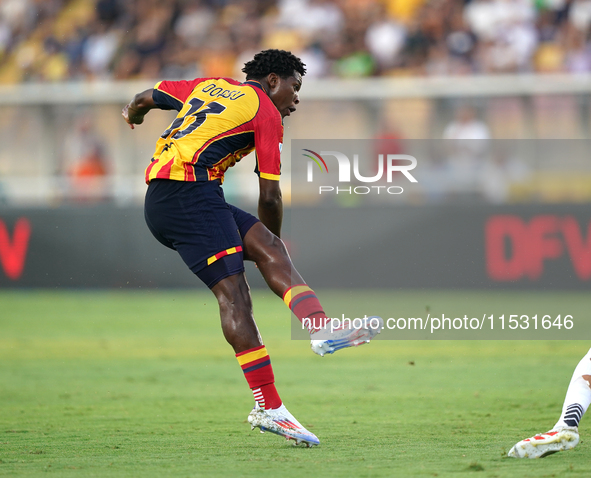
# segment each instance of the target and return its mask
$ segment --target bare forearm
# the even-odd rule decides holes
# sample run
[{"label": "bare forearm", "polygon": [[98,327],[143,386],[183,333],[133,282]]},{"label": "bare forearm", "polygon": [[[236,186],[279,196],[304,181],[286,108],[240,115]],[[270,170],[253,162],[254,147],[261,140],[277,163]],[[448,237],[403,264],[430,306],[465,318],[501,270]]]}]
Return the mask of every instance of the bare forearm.
[{"label": "bare forearm", "polygon": [[259,218],[264,225],[274,234],[278,237],[281,237],[281,230],[283,215],[283,206],[281,196],[272,200],[265,200],[259,199],[258,212]]},{"label": "bare forearm", "polygon": [[153,102],[148,102],[145,96],[141,94],[137,94],[132,100],[129,104],[130,115],[130,119],[133,117],[142,117],[150,111],[155,106]]}]

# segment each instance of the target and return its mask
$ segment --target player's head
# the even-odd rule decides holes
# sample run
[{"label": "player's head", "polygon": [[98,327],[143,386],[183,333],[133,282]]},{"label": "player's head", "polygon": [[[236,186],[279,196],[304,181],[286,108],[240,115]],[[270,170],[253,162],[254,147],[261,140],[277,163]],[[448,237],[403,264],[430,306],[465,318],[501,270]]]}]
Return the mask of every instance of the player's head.
[{"label": "player's head", "polygon": [[247,62],[242,70],[246,75],[246,80],[256,80],[263,84],[267,93],[283,117],[288,116],[296,110],[295,106],[300,102],[298,93],[301,87],[302,79],[306,72],[305,66],[299,58],[287,51],[274,49],[260,52],[254,56],[253,60]]}]

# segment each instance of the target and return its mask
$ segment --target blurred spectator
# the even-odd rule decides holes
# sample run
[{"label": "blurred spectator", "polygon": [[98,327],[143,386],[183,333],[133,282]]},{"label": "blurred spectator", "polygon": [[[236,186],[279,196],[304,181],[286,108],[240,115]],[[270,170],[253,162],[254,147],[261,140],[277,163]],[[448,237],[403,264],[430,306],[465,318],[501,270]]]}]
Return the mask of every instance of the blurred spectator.
[{"label": "blurred spectator", "polygon": [[582,32],[589,32],[589,27],[591,23],[591,0],[573,0],[570,8],[569,15],[569,20],[572,25],[578,30]]},{"label": "blurred spectator", "polygon": [[324,51],[319,44],[314,44],[299,53],[299,56],[306,66],[307,73],[306,74],[306,79],[311,79],[323,77],[328,74],[329,70],[328,60]]},{"label": "blurred spectator", "polygon": [[194,2],[185,2],[174,24],[174,32],[186,45],[192,48],[199,48],[207,37],[214,26],[216,19],[215,12],[209,7],[202,2],[196,1]]},{"label": "blurred spectator", "polygon": [[487,162],[487,157],[490,141],[490,134],[489,129],[483,121],[477,119],[475,108],[469,105],[461,105],[456,111],[454,120],[444,129],[443,137],[446,141],[445,146],[447,153],[447,174],[448,190],[458,192],[475,192],[481,173]]},{"label": "blurred spectator", "polygon": [[383,17],[378,19],[369,26],[365,35],[365,42],[367,47],[377,64],[379,71],[386,71],[396,66],[400,60],[400,56],[406,40],[406,29],[402,24],[386,17]]},{"label": "blurred spectator", "polygon": [[84,43],[82,51],[82,57],[84,65],[91,74],[96,77],[102,77],[107,75],[110,64],[113,58],[119,43],[119,33],[115,30],[109,29],[106,24],[98,23],[93,31]]},{"label": "blurred spectator", "polygon": [[5,0],[0,3],[0,14],[4,22],[10,26],[12,35],[17,36],[25,36],[34,26],[36,20],[35,13],[31,0]]},{"label": "blurred spectator", "polygon": [[381,171],[383,175],[380,182],[387,182],[388,155],[397,154],[403,154],[404,152],[402,137],[398,127],[394,122],[383,115],[378,126],[378,133],[374,136],[372,157],[377,160],[374,164],[373,173],[377,174]]},{"label": "blurred spectator", "polygon": [[278,22],[282,25],[299,30],[306,36],[325,35],[338,35],[344,27],[344,15],[337,2],[326,0],[279,0],[279,13]]},{"label": "blurred spectator", "polygon": [[70,189],[72,198],[78,201],[99,201],[104,199],[106,195],[106,184],[105,180],[108,173],[106,160],[103,146],[104,141],[96,131],[94,127],[92,117],[84,113],[76,122],[76,127],[65,137],[63,155],[64,159],[63,168],[70,180]]},{"label": "blurred spectator", "polygon": [[487,202],[495,204],[501,204],[507,202],[510,198],[512,185],[522,183],[526,183],[530,177],[531,173],[529,169],[510,148],[506,148],[501,141],[493,148],[490,160],[486,162],[481,170],[480,180],[480,184],[482,195]]},{"label": "blurred spectator", "polygon": [[467,5],[465,11],[466,21],[474,33],[481,42],[480,66],[484,72],[499,72],[526,71],[530,66],[537,44],[537,33],[535,27],[535,11],[533,2],[526,0],[476,0]]},{"label": "blurred spectator", "polygon": [[572,29],[568,38],[568,47],[565,61],[566,71],[573,73],[587,73],[591,72],[591,45],[585,42],[585,33],[578,30]]},{"label": "blurred spectator", "polygon": [[490,138],[490,133],[488,128],[485,123],[476,117],[476,111],[474,107],[467,105],[461,105],[456,111],[454,120],[448,124],[443,133],[443,138],[454,141],[459,140],[477,140],[488,141]]}]

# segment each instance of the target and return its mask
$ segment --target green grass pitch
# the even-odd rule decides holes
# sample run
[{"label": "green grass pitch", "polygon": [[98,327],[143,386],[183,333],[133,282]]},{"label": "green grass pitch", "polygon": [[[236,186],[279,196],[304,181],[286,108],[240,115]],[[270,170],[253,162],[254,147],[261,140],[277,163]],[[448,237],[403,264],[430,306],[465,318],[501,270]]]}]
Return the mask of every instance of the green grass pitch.
[{"label": "green grass pitch", "polygon": [[[282,477],[381,476],[420,477],[588,477],[591,457],[591,428],[588,417],[581,422],[581,444],[576,449],[540,460],[507,459],[504,454],[518,440],[550,428],[557,419],[567,385],[575,365],[589,348],[589,342],[513,341],[381,341],[321,358],[312,354],[306,342],[290,340],[290,324],[282,301],[264,292],[254,292],[255,315],[273,362],[278,390],[290,411],[321,440],[321,446],[310,449],[293,447],[278,436],[251,431],[246,418],[254,402],[233,353],[220,332],[216,300],[209,293],[181,291],[111,292],[5,292],[0,293],[0,476],[129,477],[188,477],[209,476]],[[399,302],[401,310],[410,310],[418,304],[457,304],[466,310],[487,303],[497,312],[510,303],[567,304],[570,313],[582,318],[591,310],[589,294],[541,294],[424,291],[383,293],[383,300]],[[356,297],[332,291],[320,298],[333,305]],[[373,292],[372,300],[379,302],[381,295]]]}]

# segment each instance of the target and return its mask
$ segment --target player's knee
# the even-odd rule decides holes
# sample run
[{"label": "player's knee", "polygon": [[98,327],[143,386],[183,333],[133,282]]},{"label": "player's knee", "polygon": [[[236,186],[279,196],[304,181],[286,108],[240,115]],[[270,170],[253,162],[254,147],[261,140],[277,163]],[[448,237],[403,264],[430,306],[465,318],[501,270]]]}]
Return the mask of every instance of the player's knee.
[{"label": "player's knee", "polygon": [[262,264],[282,262],[290,259],[285,245],[281,239],[274,235],[269,233],[269,237],[266,237],[264,241],[259,242],[256,247],[249,249],[248,254],[249,259],[260,265]]},{"label": "player's knee", "polygon": [[224,294],[217,297],[219,305],[221,309],[230,310],[249,310],[252,306],[249,293],[245,295],[243,291],[237,290],[233,294],[229,295]]},{"label": "player's knee", "polygon": [[221,311],[235,315],[248,315],[252,309],[252,306],[250,294],[250,288],[244,279],[232,280],[224,281],[217,286],[214,291]]},{"label": "player's knee", "polygon": [[243,297],[248,296],[250,290],[243,273],[239,274],[236,274],[225,277],[218,281],[211,289],[214,294],[220,303],[230,301],[239,297]]},{"label": "player's knee", "polygon": [[290,257],[289,256],[287,249],[284,242],[279,238],[273,234],[273,237],[268,248],[269,255],[271,256],[272,260],[277,261],[283,260]]}]

